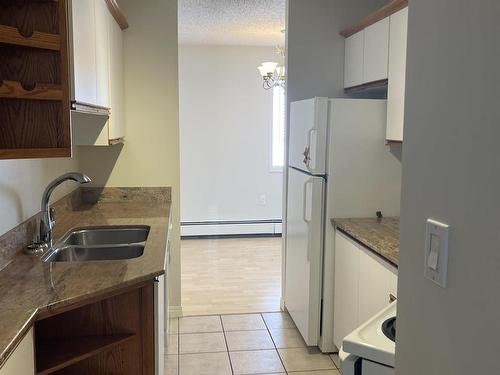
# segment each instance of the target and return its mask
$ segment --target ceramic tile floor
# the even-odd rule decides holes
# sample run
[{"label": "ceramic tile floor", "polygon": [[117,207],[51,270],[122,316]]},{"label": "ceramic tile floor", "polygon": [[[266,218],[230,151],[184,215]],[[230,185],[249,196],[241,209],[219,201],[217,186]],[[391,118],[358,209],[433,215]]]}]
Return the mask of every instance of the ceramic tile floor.
[{"label": "ceramic tile floor", "polygon": [[317,349],[307,348],[289,315],[285,313],[277,312],[275,313],[219,315],[186,317],[170,320],[169,334],[166,340],[166,375],[259,375],[278,374],[303,375],[339,375],[337,356],[323,354]]}]

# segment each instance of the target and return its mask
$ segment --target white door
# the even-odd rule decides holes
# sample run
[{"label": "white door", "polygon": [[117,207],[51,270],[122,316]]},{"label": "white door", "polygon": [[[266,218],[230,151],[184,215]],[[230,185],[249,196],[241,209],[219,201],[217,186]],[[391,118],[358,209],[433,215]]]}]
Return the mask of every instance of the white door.
[{"label": "white door", "polygon": [[291,103],[290,116],[289,158],[289,166],[303,170],[315,175],[324,175],[326,171],[327,124],[328,122],[328,98],[314,98],[312,99],[304,100]]},{"label": "white door", "polygon": [[289,168],[288,203],[287,218],[285,296],[285,305],[307,345],[312,346],[318,345],[320,324],[321,286],[322,270],[321,265],[323,249],[323,213],[324,179],[320,177],[315,177]]}]

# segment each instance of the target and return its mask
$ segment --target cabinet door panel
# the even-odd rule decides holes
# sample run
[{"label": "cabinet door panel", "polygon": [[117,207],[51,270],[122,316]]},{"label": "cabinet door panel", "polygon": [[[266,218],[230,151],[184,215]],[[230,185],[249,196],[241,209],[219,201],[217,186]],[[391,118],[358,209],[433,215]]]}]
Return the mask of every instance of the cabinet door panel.
[{"label": "cabinet door panel", "polygon": [[345,39],[345,53],[344,76],[344,87],[351,87],[359,85],[363,83],[364,38],[364,31],[361,31]]},{"label": "cabinet door panel", "polygon": [[367,27],[364,31],[364,52],[363,75],[363,81],[366,83],[380,80],[388,78],[388,65],[389,43],[389,18],[385,18]]},{"label": "cabinet door panel", "polygon": [[353,242],[337,231],[335,242],[335,271],[334,304],[334,343],[339,349],[342,344],[343,338],[358,326],[358,322],[359,294],[358,290],[359,278],[360,250]]},{"label": "cabinet door panel", "polygon": [[73,0],[72,5],[73,56],[74,96],[74,100],[81,102],[92,104],[96,104],[97,100],[97,90],[96,81],[97,77],[96,64],[95,12],[95,4],[94,0]]},{"label": "cabinet door panel", "polygon": [[405,93],[406,62],[407,44],[407,29],[408,7],[390,16],[389,60],[388,69],[388,86],[387,109],[387,132],[386,137],[388,140],[399,141],[403,140],[404,111]]},{"label": "cabinet door panel", "polygon": [[0,375],[30,375],[35,374],[35,361],[34,352],[33,329],[31,328],[5,363],[0,370]]},{"label": "cabinet door panel", "polygon": [[109,46],[108,25],[110,13],[104,0],[95,0],[95,23],[96,57],[96,73],[97,95],[96,105],[106,107],[110,107],[109,96]]},{"label": "cabinet door panel", "polygon": [[359,275],[360,273],[359,284],[359,324],[363,323],[381,310],[390,303],[389,299],[389,295],[392,291],[391,286],[391,281],[397,278],[395,269],[386,262],[365,248],[361,247],[360,252]]},{"label": "cabinet door panel", "polygon": [[123,33],[121,29],[110,13],[109,16],[109,65],[110,69],[109,73],[111,113],[109,123],[109,140],[123,138],[125,135],[124,112],[124,99],[123,95],[124,89],[123,52]]}]

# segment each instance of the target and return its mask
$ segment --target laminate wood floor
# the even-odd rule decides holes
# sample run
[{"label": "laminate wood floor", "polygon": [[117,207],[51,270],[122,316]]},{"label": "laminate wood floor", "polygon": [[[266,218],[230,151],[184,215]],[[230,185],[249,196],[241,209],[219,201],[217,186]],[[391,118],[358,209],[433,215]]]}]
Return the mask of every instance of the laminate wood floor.
[{"label": "laminate wood floor", "polygon": [[182,285],[182,304],[184,316],[219,314],[270,312],[280,310],[281,278],[281,238],[268,238],[208,239],[181,240]]}]

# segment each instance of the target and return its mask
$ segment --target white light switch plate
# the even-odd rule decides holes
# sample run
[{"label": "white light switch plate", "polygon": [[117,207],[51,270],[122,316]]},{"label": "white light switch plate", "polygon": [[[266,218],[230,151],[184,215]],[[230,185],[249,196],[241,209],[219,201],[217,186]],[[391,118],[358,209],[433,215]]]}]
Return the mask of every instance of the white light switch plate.
[{"label": "white light switch plate", "polygon": [[430,219],[428,219],[426,223],[425,261],[424,268],[424,276],[442,287],[446,288],[447,284],[448,250],[449,226],[446,224]]}]

